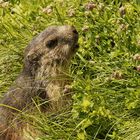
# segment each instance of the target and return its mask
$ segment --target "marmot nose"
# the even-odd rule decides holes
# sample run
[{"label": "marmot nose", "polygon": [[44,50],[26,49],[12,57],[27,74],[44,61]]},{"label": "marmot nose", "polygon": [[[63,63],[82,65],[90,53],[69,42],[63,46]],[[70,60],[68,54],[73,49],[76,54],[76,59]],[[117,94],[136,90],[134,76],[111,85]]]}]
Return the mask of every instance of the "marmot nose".
[{"label": "marmot nose", "polygon": [[74,26],[72,26],[72,31],[73,33],[78,35],[78,33]]},{"label": "marmot nose", "polygon": [[77,30],[75,28],[73,31],[74,34],[78,34]]}]

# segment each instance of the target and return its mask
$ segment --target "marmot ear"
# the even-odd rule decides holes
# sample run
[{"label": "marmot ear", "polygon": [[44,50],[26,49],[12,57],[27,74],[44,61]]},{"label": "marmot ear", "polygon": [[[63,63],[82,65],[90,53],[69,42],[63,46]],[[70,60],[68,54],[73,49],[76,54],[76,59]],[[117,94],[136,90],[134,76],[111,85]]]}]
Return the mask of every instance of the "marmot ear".
[{"label": "marmot ear", "polygon": [[26,52],[25,59],[25,60],[31,62],[31,63],[35,63],[39,61],[40,60],[42,55],[40,50],[37,48],[35,48],[31,50],[27,53]]},{"label": "marmot ear", "polygon": [[35,53],[31,53],[29,52],[25,57],[26,61],[33,62],[37,62],[39,58],[39,57],[40,56]]},{"label": "marmot ear", "polygon": [[40,67],[39,62],[40,58],[41,60],[41,55],[34,53],[29,53],[25,56],[24,61],[24,69],[23,67],[24,71],[25,72],[31,76],[34,76],[36,72],[36,70]]}]

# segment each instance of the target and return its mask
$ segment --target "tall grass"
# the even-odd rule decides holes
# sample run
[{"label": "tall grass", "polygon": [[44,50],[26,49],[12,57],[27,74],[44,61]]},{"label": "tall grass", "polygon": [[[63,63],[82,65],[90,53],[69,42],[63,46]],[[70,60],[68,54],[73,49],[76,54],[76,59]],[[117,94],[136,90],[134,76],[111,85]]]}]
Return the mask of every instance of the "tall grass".
[{"label": "tall grass", "polygon": [[80,36],[79,40],[80,48],[72,62],[70,69],[71,76],[73,77],[73,81],[72,85],[74,92],[72,109],[55,114],[48,115],[40,114],[33,116],[25,114],[25,116],[32,124],[33,128],[37,130],[38,138],[40,140],[55,140],[59,139],[70,140],[76,139],[81,140],[122,140],[127,139],[133,140],[140,139],[140,134],[139,130],[140,124],[139,118],[140,114],[140,67],[139,69],[140,61],[139,53],[140,49],[140,37],[139,33],[140,29],[140,8],[137,1],[125,1],[117,0],[111,1],[97,0],[93,0],[93,3],[87,0],[65,0],[67,1],[59,0],[52,1],[38,0],[27,1],[19,0],[9,0],[0,4],[0,17],[1,15],[0,25],[0,93],[1,97],[10,86],[22,68],[23,55],[24,49],[32,38],[34,36],[48,26],[53,25],[60,25],[65,24],[74,25],[77,29]]}]

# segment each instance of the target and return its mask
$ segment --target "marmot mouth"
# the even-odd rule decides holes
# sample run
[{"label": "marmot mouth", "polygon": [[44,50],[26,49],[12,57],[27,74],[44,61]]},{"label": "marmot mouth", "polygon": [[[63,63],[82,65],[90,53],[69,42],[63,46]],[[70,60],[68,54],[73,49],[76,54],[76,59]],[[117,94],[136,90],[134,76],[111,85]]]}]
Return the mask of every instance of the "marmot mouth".
[{"label": "marmot mouth", "polygon": [[76,44],[72,47],[72,51],[75,53],[79,48],[79,44],[78,43]]},{"label": "marmot mouth", "polygon": [[77,50],[79,48],[79,44],[76,44],[75,47]]}]

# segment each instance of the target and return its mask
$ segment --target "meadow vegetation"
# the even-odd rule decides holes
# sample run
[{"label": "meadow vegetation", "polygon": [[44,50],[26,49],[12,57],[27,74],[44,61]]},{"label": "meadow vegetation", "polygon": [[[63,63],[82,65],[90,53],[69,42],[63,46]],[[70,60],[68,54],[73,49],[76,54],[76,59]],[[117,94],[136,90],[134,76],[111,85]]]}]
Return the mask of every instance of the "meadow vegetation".
[{"label": "meadow vegetation", "polygon": [[32,38],[47,27],[51,25],[63,25],[65,24],[74,25],[77,29],[79,33],[79,42],[80,48],[73,60],[69,71],[73,81],[72,85],[74,93],[73,98],[73,104],[71,108],[64,112],[47,116],[40,113],[35,116],[30,116],[26,115],[25,119],[31,120],[33,127],[37,130],[38,134],[36,140],[140,140],[140,59],[140,8],[139,1],[117,0],[65,0],[27,0],[29,1],[21,0],[0,0],[0,98],[5,93],[22,69],[23,57],[24,49]]}]

